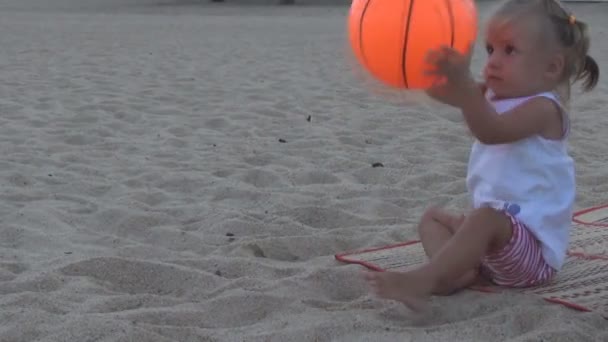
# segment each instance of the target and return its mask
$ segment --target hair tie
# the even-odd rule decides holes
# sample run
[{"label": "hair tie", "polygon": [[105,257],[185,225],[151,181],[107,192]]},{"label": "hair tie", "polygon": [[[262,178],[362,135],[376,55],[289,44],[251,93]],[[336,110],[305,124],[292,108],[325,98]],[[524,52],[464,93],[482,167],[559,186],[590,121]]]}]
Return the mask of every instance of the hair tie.
[{"label": "hair tie", "polygon": [[571,25],[575,25],[576,23],[576,18],[573,14],[569,15],[568,20],[569,24]]}]

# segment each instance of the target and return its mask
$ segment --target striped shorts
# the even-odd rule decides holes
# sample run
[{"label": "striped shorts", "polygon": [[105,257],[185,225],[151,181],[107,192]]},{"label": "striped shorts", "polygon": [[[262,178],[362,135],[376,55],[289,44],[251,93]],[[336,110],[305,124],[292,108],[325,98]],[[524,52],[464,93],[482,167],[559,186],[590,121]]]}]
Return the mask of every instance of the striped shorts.
[{"label": "striped shorts", "polygon": [[497,285],[511,287],[527,287],[540,285],[551,280],[556,272],[553,268],[546,263],[542,255],[540,242],[531,234],[524,224],[508,213],[504,213],[510,217],[512,228],[512,237],[504,248],[499,251],[488,254],[482,259],[481,270],[482,274],[487,277]]}]

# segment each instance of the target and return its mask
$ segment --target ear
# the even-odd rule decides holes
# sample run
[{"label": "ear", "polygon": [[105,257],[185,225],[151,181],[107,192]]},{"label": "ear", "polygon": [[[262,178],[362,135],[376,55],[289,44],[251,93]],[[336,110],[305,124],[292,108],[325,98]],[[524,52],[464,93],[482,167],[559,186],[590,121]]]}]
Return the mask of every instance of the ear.
[{"label": "ear", "polygon": [[558,82],[563,74],[565,66],[565,57],[562,53],[558,53],[550,57],[548,66],[545,72],[546,77],[550,80]]}]

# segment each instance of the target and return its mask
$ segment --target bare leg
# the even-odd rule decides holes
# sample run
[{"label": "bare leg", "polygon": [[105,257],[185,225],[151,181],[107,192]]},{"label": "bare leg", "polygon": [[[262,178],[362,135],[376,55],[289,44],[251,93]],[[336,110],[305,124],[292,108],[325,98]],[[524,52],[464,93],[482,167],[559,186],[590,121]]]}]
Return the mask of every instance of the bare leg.
[{"label": "bare leg", "polygon": [[454,282],[478,265],[483,256],[489,252],[503,248],[508,242],[512,234],[511,223],[507,216],[491,208],[482,208],[476,210],[466,217],[463,223],[453,236],[426,264],[417,269],[406,272],[369,272],[364,276],[375,292],[383,298],[398,300],[415,310],[419,309],[424,306],[430,296],[440,288],[442,284]]},{"label": "bare leg", "polygon": [[[438,208],[429,208],[423,215],[420,223],[418,229],[422,244],[428,257],[431,258],[449,241],[465,220],[464,215],[454,215]],[[466,273],[453,283],[440,284],[433,294],[438,295],[449,295],[461,289],[471,286],[478,280],[479,272],[477,266]]]}]

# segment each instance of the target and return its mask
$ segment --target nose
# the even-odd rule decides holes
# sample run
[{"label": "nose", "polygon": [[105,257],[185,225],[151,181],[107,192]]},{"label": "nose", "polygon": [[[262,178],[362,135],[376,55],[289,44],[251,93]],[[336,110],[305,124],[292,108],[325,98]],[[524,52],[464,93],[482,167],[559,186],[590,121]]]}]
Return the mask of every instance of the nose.
[{"label": "nose", "polygon": [[493,53],[489,55],[487,62],[487,67],[491,69],[499,69],[502,63],[500,55],[497,53]]}]

